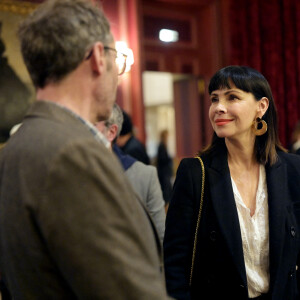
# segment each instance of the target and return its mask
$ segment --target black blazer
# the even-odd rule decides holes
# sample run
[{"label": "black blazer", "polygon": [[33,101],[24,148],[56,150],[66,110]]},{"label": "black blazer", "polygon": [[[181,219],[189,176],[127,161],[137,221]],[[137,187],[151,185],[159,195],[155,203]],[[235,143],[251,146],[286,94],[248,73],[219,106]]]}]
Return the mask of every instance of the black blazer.
[{"label": "black blazer", "polygon": [[[227,158],[227,151],[223,149],[213,155],[207,155],[203,157],[205,168],[205,181],[204,202],[199,231],[193,276],[191,288],[189,286],[190,271],[197,216],[199,209],[202,176],[200,162],[196,158],[183,159],[180,164],[174,185],[172,198],[167,215],[164,245],[165,269],[167,288],[170,295],[177,299],[204,299],[215,300],[224,299],[239,300],[248,299],[248,291],[241,236],[237,211],[234,198]],[[269,213],[270,269],[270,292],[273,300],[299,299],[299,274],[296,270],[299,265],[300,237],[300,156],[279,152],[277,162],[272,166],[266,165]]]}]

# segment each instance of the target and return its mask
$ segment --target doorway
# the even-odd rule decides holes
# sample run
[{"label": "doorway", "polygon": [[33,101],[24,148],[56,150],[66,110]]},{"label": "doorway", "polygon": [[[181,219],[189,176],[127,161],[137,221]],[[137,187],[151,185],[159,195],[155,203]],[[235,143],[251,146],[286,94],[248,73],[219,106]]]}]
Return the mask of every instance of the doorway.
[{"label": "doorway", "polygon": [[168,148],[169,154],[173,157],[175,165],[184,157],[192,157],[205,143],[206,117],[206,109],[204,103],[204,81],[200,78],[195,76],[163,72],[145,71],[143,74],[143,95],[145,112],[146,148],[152,162],[155,161],[160,133],[163,130],[168,130],[169,134],[168,143]]}]

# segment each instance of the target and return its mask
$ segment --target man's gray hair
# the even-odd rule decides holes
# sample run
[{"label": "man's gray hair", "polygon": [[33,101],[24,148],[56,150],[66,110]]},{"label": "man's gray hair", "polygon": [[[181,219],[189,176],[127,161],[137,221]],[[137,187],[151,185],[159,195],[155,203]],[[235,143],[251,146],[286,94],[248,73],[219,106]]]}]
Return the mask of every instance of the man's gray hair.
[{"label": "man's gray hair", "polygon": [[105,121],[105,125],[108,129],[111,125],[115,124],[118,126],[118,130],[117,133],[116,138],[118,137],[122,128],[123,120],[123,114],[121,109],[115,102],[114,104],[111,115],[109,119]]},{"label": "man's gray hair", "polygon": [[24,60],[34,85],[41,88],[51,82],[58,82],[72,71],[76,69],[83,60],[87,52],[95,42],[99,41],[106,45],[113,42],[109,23],[102,11],[92,4],[90,0],[48,0],[42,4],[24,21],[20,24],[19,31],[19,36],[21,44],[21,49]]}]

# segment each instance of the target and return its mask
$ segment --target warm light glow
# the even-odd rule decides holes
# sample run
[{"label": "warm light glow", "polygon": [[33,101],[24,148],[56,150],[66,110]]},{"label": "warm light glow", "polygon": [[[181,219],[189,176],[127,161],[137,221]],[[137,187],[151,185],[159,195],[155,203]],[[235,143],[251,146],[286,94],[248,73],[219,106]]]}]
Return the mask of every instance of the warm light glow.
[{"label": "warm light glow", "polygon": [[179,37],[179,35],[177,31],[166,29],[161,29],[159,33],[159,39],[164,42],[174,42],[178,41]]},{"label": "warm light glow", "polygon": [[[127,46],[126,42],[121,41],[117,41],[116,44],[116,50],[126,55],[127,55],[126,63],[126,67],[125,72],[126,72],[130,71],[131,67],[132,64],[133,66],[134,60],[133,51]],[[120,61],[120,63],[124,63],[122,62]],[[118,61],[117,62],[118,64]]]}]

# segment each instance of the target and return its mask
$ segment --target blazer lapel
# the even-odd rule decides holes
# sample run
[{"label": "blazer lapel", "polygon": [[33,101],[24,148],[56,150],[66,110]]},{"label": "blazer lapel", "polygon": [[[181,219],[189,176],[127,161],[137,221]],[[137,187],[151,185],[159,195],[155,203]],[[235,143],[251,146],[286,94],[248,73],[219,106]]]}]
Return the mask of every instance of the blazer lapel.
[{"label": "blazer lapel", "polygon": [[287,184],[286,167],[281,162],[279,157],[278,160],[272,167],[268,166],[266,168],[267,184],[268,194],[269,216],[269,232],[270,254],[270,285],[271,289],[273,288],[275,283],[276,279],[280,274],[277,274],[279,269],[280,258],[282,254],[284,244],[285,226],[284,227],[285,219],[285,205],[283,205],[289,197],[287,194]]},{"label": "blazer lapel", "polygon": [[247,286],[247,281],[244,260],[241,234],[238,216],[232,188],[231,178],[227,161],[227,153],[222,153],[221,155],[215,157],[210,167],[206,167],[210,190],[211,198],[220,227],[221,232],[227,242],[227,246],[245,287]]}]

